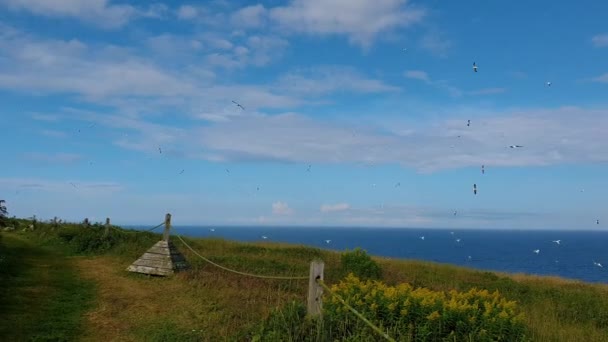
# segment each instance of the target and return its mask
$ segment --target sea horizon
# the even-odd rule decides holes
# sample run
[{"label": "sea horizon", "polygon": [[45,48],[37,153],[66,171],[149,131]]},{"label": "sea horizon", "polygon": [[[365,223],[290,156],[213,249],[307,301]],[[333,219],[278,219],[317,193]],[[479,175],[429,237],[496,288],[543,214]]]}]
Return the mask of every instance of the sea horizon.
[{"label": "sea horizon", "polygon": [[[243,242],[276,242],[320,248],[341,252],[359,247],[365,250],[371,255],[388,258],[429,261],[460,266],[486,271],[552,276],[595,283],[608,283],[608,272],[594,263],[608,266],[608,255],[605,250],[608,240],[608,232],[599,230],[535,230],[513,229],[392,228],[346,227],[290,227],[260,226],[172,225],[172,233],[195,238],[212,238]],[[125,226],[125,228],[139,228],[136,226]],[[155,231],[160,232],[163,228],[159,228]]]}]

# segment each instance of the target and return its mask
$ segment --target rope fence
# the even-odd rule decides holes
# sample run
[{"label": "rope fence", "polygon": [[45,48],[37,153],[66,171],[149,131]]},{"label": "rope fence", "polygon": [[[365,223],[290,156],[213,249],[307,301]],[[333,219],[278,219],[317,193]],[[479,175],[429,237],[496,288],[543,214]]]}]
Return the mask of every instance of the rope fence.
[{"label": "rope fence", "polygon": [[310,278],[308,276],[302,277],[277,276],[271,276],[252,274],[234,270],[228,268],[218,264],[201,255],[188,244],[184,241],[180,235],[176,234],[179,240],[191,251],[196,255],[205,261],[213,265],[226,271],[241,275],[265,279],[293,280],[305,280]]},{"label": "rope fence", "polygon": [[[351,306],[340,296],[332,291],[323,281],[323,275],[324,263],[321,261],[312,261],[309,276],[273,276],[248,273],[228,268],[212,261],[199,253],[183,239],[181,235],[175,234],[182,244],[194,254],[206,262],[223,270],[239,275],[263,279],[286,280],[309,280],[308,303],[308,313],[312,316],[321,315],[322,311],[321,305],[322,305],[321,297],[324,289],[341,303],[358,318],[388,341],[395,342],[395,340]],[[167,213],[165,221],[151,228],[142,231],[130,230],[121,230],[111,225],[108,217],[106,221],[104,237],[108,234],[109,228],[130,233],[145,232],[150,232],[164,225],[163,240],[168,242],[169,232],[171,228],[175,229],[171,224],[171,215]]]}]

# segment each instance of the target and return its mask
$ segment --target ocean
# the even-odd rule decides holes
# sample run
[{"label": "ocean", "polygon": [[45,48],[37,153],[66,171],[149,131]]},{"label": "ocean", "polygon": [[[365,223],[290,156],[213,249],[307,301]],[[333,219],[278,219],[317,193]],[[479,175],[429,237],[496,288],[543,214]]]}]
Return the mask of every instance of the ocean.
[{"label": "ocean", "polygon": [[[589,231],[481,230],[408,229],[382,228],[336,228],[222,227],[176,226],[174,232],[185,236],[205,238],[209,237],[246,242],[256,241],[279,242],[311,246],[338,251],[360,247],[372,255],[403,259],[415,259],[457,265],[482,270],[557,276],[591,282],[608,283],[608,232]],[[604,267],[596,266],[594,262],[601,263]],[[561,240],[559,245],[552,240]]]}]

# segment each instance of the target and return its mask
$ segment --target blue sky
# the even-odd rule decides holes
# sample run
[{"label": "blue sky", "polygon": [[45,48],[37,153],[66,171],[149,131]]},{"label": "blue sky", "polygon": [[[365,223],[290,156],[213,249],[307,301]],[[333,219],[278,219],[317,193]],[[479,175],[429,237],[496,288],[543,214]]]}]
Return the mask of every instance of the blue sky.
[{"label": "blue sky", "polygon": [[474,1],[336,0],[168,2],[88,0],[0,0],[0,122],[3,159],[0,175],[0,198],[5,199],[11,214],[27,217],[102,220],[107,217],[120,224],[156,224],[170,211],[176,224],[425,227],[433,228],[606,229],[605,205],[608,199],[608,26],[605,20],[608,3],[600,1]]}]

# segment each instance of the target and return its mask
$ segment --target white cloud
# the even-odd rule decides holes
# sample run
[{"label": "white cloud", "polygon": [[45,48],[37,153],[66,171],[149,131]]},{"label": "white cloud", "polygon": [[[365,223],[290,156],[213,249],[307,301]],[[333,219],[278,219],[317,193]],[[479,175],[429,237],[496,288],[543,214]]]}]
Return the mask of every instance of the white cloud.
[{"label": "white cloud", "polygon": [[290,215],[294,213],[293,209],[289,207],[287,203],[281,202],[280,201],[272,204],[272,213],[275,215]]},{"label": "white cloud", "polygon": [[464,91],[457,87],[450,85],[447,81],[443,80],[432,80],[430,76],[426,72],[419,70],[409,70],[404,73],[404,77],[408,78],[422,81],[427,84],[446,91],[453,97],[460,97],[464,95],[488,95],[504,93],[507,89],[500,87],[485,88],[481,89],[468,91]]},{"label": "white cloud", "polygon": [[457,97],[461,97],[464,93],[462,90],[454,86],[450,85],[447,81],[443,80],[432,80],[430,76],[426,72],[419,70],[411,70],[405,72],[404,75],[407,78],[418,80],[422,81],[427,84],[446,91],[451,95],[449,96]]},{"label": "white cloud", "polygon": [[501,87],[495,87],[491,88],[485,88],[477,90],[472,91],[468,91],[467,94],[474,95],[481,95],[498,94],[503,93],[507,90],[506,89]]},{"label": "white cloud", "polygon": [[408,78],[415,79],[423,81],[427,83],[431,83],[431,81],[427,73],[423,71],[417,70],[408,70],[410,71],[406,71],[404,75]]},{"label": "white cloud", "polygon": [[39,121],[54,122],[61,120],[59,115],[45,114],[36,113],[31,115],[32,119]]},{"label": "white cloud", "polygon": [[592,44],[596,47],[608,47],[608,33],[603,33],[605,34],[599,34],[594,36],[591,40]]},{"label": "white cloud", "polygon": [[276,22],[285,30],[314,35],[335,34],[348,36],[351,42],[367,48],[380,33],[388,32],[397,28],[408,27],[421,21],[425,14],[424,10],[408,6],[407,0],[352,0],[348,1],[340,0],[292,0],[287,6],[270,8],[269,17]]},{"label": "white cloud", "polygon": [[73,179],[59,180],[54,180],[35,178],[0,178],[0,189],[11,191],[16,191],[31,190],[45,193],[64,194],[72,194],[76,192],[86,195],[101,195],[110,194],[122,191],[124,187],[116,182],[100,181],[90,181]]},{"label": "white cloud", "polygon": [[[238,94],[249,110],[264,107],[273,108],[279,107],[288,108],[300,102],[290,96],[275,94],[268,85],[230,85],[214,86],[215,74],[211,65],[202,63],[203,54],[195,47],[191,49],[192,40],[186,38],[178,39],[171,35],[156,36],[144,41],[144,47],[139,49],[110,46],[89,45],[77,40],[63,40],[41,39],[13,30],[0,35],[0,58],[8,62],[0,64],[0,88],[33,94],[58,95],[77,95],[80,100],[119,108],[121,112],[131,115],[142,113],[155,113],[169,110],[192,115],[202,112],[216,111],[227,104]],[[228,61],[238,57],[234,62],[240,66],[266,63],[275,58],[286,42],[278,38],[254,36],[244,43],[249,45],[244,55],[238,47],[226,52]],[[229,46],[227,41],[216,40],[216,44]]]},{"label": "white cloud", "polygon": [[[352,162],[397,163],[426,172],[443,169],[484,165],[491,166],[541,166],[580,162],[593,163],[608,161],[608,152],[600,148],[608,142],[604,133],[608,128],[608,109],[599,110],[566,107],[554,109],[522,110],[492,113],[485,109],[483,117],[475,110],[465,110],[461,112],[451,109],[452,115],[463,118],[428,122],[418,127],[383,120],[385,127],[394,132],[409,132],[402,135],[367,132],[352,133],[353,128],[343,124],[325,122],[294,114],[260,117],[255,119],[243,118],[225,123],[219,123],[198,130],[199,142],[210,154],[223,156],[224,160],[269,160],[295,162],[347,163]],[[523,149],[514,150],[507,147],[513,144],[524,145]],[[472,119],[472,127],[466,127],[466,119]]]},{"label": "white cloud", "polygon": [[196,18],[199,15],[200,11],[198,8],[190,5],[181,5],[177,10],[177,15],[179,19],[188,20]]},{"label": "white cloud", "polygon": [[323,213],[337,212],[344,211],[350,209],[350,205],[346,203],[339,203],[335,204],[325,204],[321,206],[320,211]]},{"label": "white cloud", "polygon": [[48,164],[71,164],[80,161],[84,157],[78,154],[66,153],[55,153],[53,154],[32,152],[24,154],[24,159],[37,163]]},{"label": "white cloud", "polygon": [[608,83],[608,73],[606,73],[604,74],[599,76],[592,79],[593,81],[603,83]]},{"label": "white cloud", "polygon": [[44,129],[46,130],[42,130],[41,133],[42,134],[49,137],[58,138],[64,138],[67,136],[65,132],[56,130]]},{"label": "white cloud", "polygon": [[420,41],[420,46],[424,49],[428,51],[432,54],[438,57],[447,57],[448,50],[454,45],[451,41],[447,39],[441,34],[437,32],[430,32],[424,35],[423,35]]},{"label": "white cloud", "polygon": [[267,11],[261,3],[256,5],[248,6],[238,10],[232,14],[231,19],[232,24],[238,27],[249,28],[257,28],[262,27],[266,23],[267,17]]},{"label": "white cloud", "polygon": [[123,26],[133,19],[139,17],[158,18],[162,17],[167,9],[166,6],[158,3],[151,4],[147,9],[141,9],[130,5],[122,4],[110,4],[110,0],[6,0],[2,3],[11,10],[16,11],[27,11],[35,15],[60,18],[75,18],[84,22],[106,29],[115,29]]},{"label": "white cloud", "polygon": [[362,75],[353,68],[350,67],[326,65],[292,71],[279,77],[277,89],[287,92],[304,95],[324,95],[336,92],[340,92],[344,91],[360,93],[375,93],[400,91],[398,87],[385,84],[383,81],[367,78]]}]

